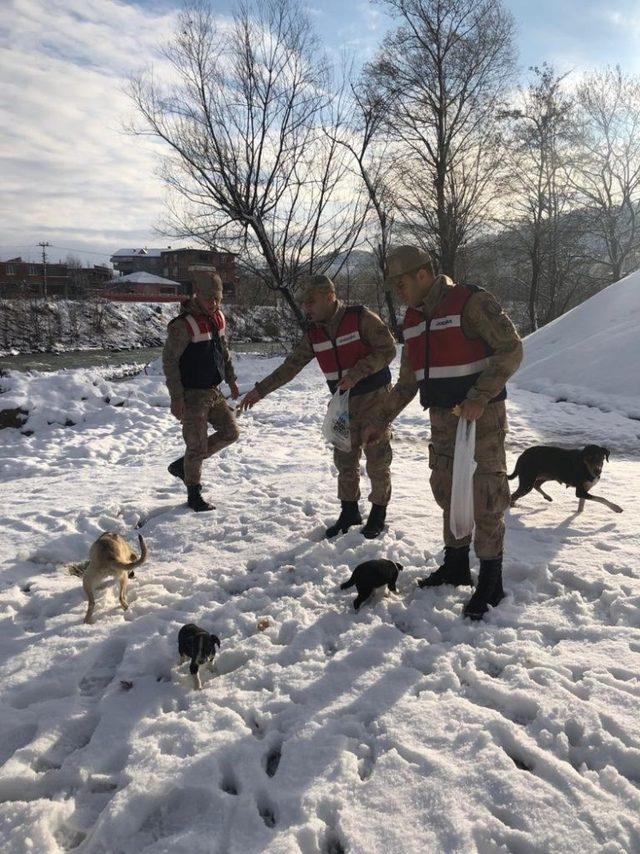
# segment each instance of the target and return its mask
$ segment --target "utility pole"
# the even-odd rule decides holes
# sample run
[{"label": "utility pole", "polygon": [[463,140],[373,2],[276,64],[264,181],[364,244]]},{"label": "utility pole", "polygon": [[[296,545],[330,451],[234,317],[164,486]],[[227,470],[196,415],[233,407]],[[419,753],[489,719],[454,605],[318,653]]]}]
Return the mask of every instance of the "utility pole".
[{"label": "utility pole", "polygon": [[43,295],[46,299],[47,295],[47,279],[46,256],[46,247],[50,246],[50,242],[41,242],[37,244],[42,248],[43,270]]}]

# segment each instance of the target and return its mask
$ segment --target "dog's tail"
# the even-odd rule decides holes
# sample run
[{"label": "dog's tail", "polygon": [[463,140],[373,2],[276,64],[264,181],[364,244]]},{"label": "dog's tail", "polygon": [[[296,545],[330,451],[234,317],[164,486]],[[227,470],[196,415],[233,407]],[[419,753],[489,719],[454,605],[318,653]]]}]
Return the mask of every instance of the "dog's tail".
[{"label": "dog's tail", "polygon": [[516,463],[514,470],[512,473],[507,475],[507,479],[511,480],[518,476],[519,476],[519,459]]},{"label": "dog's tail", "polygon": [[348,581],[345,582],[340,585],[340,589],[343,590],[347,589],[353,586],[354,586],[355,583],[353,579],[353,574],[352,574]]},{"label": "dog's tail", "polygon": [[145,562],[147,557],[147,550],[145,541],[141,534],[139,534],[138,537],[140,548],[140,554],[139,558],[132,563],[130,565],[128,576],[131,579],[135,577],[135,573],[133,568],[139,566]]},{"label": "dog's tail", "polygon": [[147,548],[143,537],[139,533],[138,537],[140,548],[140,556],[131,562],[127,563],[119,563],[119,566],[123,569],[128,570],[128,577],[131,579],[135,577],[134,568],[144,563],[147,557]]},{"label": "dog's tail", "polygon": [[70,575],[77,577],[83,577],[85,571],[88,565],[88,561],[84,561],[86,562],[71,564],[66,567],[66,572]]},{"label": "dog's tail", "polygon": [[147,555],[147,549],[145,541],[142,535],[138,533],[138,537],[140,548],[140,557],[132,563],[130,565],[130,569],[133,569],[134,567],[142,565],[146,561]]}]

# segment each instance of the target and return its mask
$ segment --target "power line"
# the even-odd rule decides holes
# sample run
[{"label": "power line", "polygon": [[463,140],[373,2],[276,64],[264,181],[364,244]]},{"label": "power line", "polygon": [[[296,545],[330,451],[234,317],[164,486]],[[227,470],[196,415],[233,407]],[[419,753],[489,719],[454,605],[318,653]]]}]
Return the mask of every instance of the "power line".
[{"label": "power line", "polygon": [[98,252],[75,248],[66,247],[60,246],[56,244],[51,244],[52,248],[61,249],[65,251],[76,252],[81,254],[85,254],[94,255],[102,257],[110,257],[112,253],[107,251],[103,252]]},{"label": "power line", "polygon": [[[56,249],[87,255],[93,255],[101,257],[109,257],[112,253],[108,251],[99,252],[77,248],[60,246],[61,245],[48,243],[46,245]],[[5,245],[0,244],[0,249],[6,249],[11,248],[12,250],[21,249],[31,249],[43,245],[40,243],[36,244],[3,244]]]},{"label": "power line", "polygon": [[39,242],[38,246],[42,247],[43,273],[43,294],[46,299],[47,296],[47,278],[46,255],[46,247],[50,247],[50,243],[46,242]]}]

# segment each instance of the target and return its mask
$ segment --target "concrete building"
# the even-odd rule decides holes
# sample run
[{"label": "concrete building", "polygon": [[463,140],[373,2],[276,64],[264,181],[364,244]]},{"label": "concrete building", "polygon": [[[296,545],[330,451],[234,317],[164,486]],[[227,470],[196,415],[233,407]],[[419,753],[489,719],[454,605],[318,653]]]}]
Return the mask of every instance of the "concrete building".
[{"label": "concrete building", "polygon": [[114,269],[121,275],[127,275],[138,272],[145,272],[160,276],[164,276],[164,261],[162,257],[164,249],[150,248],[128,248],[120,249],[111,256],[110,261],[113,265]]},{"label": "concrete building", "polygon": [[110,257],[111,262],[120,275],[128,275],[138,272],[144,272],[170,279],[181,284],[187,294],[191,292],[192,282],[188,267],[197,264],[206,264],[214,266],[223,280],[225,299],[232,302],[236,299],[238,281],[235,262],[236,254],[222,251],[191,248],[146,248],[140,249],[120,249]]}]

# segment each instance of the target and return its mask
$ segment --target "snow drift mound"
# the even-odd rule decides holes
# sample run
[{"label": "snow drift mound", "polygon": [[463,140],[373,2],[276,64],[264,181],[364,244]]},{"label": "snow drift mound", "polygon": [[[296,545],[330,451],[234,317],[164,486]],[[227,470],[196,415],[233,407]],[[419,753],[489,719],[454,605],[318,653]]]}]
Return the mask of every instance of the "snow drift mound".
[{"label": "snow drift mound", "polygon": [[618,282],[611,285],[582,304],[526,338],[524,342],[524,362],[514,378],[515,384],[523,388],[579,403],[595,406],[605,410],[620,411],[633,418],[640,418],[640,271],[636,271]]}]

